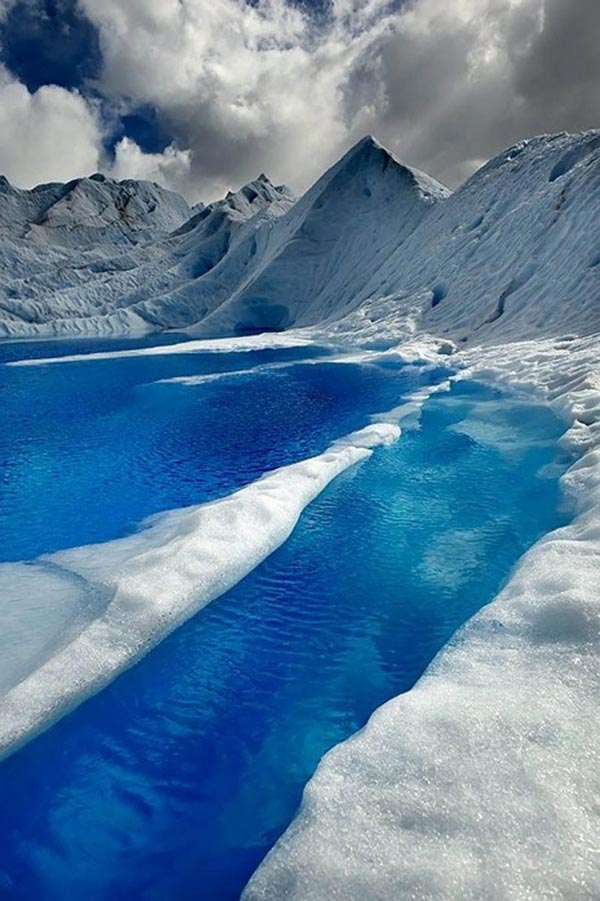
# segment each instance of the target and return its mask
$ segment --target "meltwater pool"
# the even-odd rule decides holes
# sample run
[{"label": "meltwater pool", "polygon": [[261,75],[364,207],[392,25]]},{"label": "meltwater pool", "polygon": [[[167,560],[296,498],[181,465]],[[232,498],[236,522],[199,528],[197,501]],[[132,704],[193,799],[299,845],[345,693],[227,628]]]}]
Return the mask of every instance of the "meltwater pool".
[{"label": "meltwater pool", "polygon": [[[540,536],[563,522],[558,493],[560,424],[545,407],[477,383],[459,382],[425,402],[419,426],[405,429],[399,441],[341,474],[304,512],[290,539],[233,589],[217,598],[106,688],[0,764],[0,897],[20,899],[234,899],[295,814],[304,787],[324,752],[360,728],[375,708],[412,685],[458,627],[497,593],[517,559]],[[274,469],[322,452],[333,440],[367,424],[371,415],[397,406],[408,393],[449,376],[444,368],[341,362],[323,348],[294,347],[240,352],[139,355],[26,366],[0,365],[1,558],[5,567],[63,549],[126,536],[148,515],[220,498]],[[53,342],[2,344],[0,360],[34,359],[123,348],[122,343]],[[0,625],[8,636],[18,625],[20,609],[7,597],[0,599]],[[33,602],[39,617],[53,617],[42,586]]]}]

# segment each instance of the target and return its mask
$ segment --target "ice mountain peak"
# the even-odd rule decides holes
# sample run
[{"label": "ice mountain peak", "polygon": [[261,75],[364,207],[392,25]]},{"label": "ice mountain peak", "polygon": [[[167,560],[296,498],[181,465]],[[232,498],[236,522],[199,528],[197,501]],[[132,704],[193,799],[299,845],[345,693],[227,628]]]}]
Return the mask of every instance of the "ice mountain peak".
[{"label": "ice mountain peak", "polygon": [[39,245],[46,244],[81,248],[100,245],[132,244],[166,235],[189,217],[191,209],[183,197],[152,182],[132,179],[117,181],[98,172],[88,177],[77,178],[65,183],[60,182],[41,184],[31,189],[14,188],[6,179],[0,182],[1,203],[0,208],[0,232],[2,236]]},{"label": "ice mountain peak", "polygon": [[340,305],[349,310],[355,305],[374,267],[399,247],[440,200],[448,196],[448,191],[434,180],[406,167],[371,136],[366,136],[353,147],[313,185],[291,209],[275,223],[260,258],[253,261],[252,271],[228,302],[212,313],[201,328],[213,333],[249,332],[287,328],[293,325],[304,325],[332,316]]},{"label": "ice mountain peak", "polygon": [[435,179],[418,169],[402,161],[372,135],[368,134],[351,147],[339,162],[340,171],[344,172],[353,178],[359,171],[370,170],[384,172],[389,168],[393,169],[400,178],[404,188],[415,191],[421,195],[424,200],[433,201],[445,198],[451,194],[450,190]]},{"label": "ice mountain peak", "polygon": [[295,199],[293,194],[287,186],[283,185],[276,186],[263,172],[259,176],[241,187],[237,192],[229,191],[226,196],[225,200],[229,202],[231,206],[248,203],[266,204],[282,200],[291,200]]}]

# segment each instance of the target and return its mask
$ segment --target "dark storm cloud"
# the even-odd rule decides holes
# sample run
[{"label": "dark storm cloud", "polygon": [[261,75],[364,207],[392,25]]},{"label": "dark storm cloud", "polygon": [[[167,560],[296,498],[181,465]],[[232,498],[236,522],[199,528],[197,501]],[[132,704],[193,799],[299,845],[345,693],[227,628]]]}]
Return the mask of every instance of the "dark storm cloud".
[{"label": "dark storm cloud", "polygon": [[460,6],[458,2],[451,13],[446,3],[421,0],[410,5],[411,14],[399,17],[394,27],[369,49],[369,63],[354,71],[345,88],[349,122],[366,95],[384,94],[385,99],[372,114],[371,128],[410,161],[455,186],[477,166],[513,142],[536,133],[563,130],[579,130],[600,125],[600,4],[595,0],[551,0],[514,5],[500,0],[483,0],[471,6],[471,15],[453,15]]},{"label": "dark storm cloud", "polygon": [[540,121],[549,130],[579,130],[600,124],[600,2],[596,0],[546,0],[543,29],[536,35],[524,53],[513,55],[515,90],[530,108],[532,121]]}]

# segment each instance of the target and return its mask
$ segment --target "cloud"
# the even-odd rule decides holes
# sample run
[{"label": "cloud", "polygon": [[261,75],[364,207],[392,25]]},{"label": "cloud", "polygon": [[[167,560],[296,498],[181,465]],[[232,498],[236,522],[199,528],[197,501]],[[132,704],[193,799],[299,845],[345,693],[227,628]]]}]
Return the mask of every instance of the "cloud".
[{"label": "cloud", "polygon": [[17,186],[30,187],[43,181],[68,180],[76,176],[89,174],[99,169],[101,141],[99,125],[92,109],[78,93],[55,86],[44,86],[32,93],[0,67],[0,172]]},{"label": "cloud", "polygon": [[125,137],[116,145],[114,162],[109,168],[110,175],[117,179],[135,178],[151,180],[171,188],[184,187],[189,178],[191,152],[178,150],[174,145],[170,145],[161,153],[145,153],[132,139]]},{"label": "cloud", "polygon": [[[372,131],[402,158],[455,186],[484,161],[518,139],[544,131],[600,126],[600,3],[596,0],[399,0],[329,0],[315,6],[283,0],[78,0],[80,11],[96,28],[102,59],[101,75],[93,89],[102,99],[103,125],[93,104],[76,92],[47,87],[31,94],[15,80],[0,87],[0,164],[23,183],[54,177],[69,177],[98,166],[116,176],[149,177],[185,193],[191,199],[211,199],[265,171],[276,181],[286,181],[299,192],[365,132]],[[173,141],[162,153],[146,153],[128,136],[116,145],[114,163],[103,157],[102,143],[115,128],[114,116],[154,108],[161,128]],[[10,2],[0,0],[0,13]]]},{"label": "cloud", "polygon": [[526,52],[515,52],[513,56],[516,90],[531,109],[537,112],[538,121],[550,130],[581,130],[593,125],[600,126],[600,5],[597,0],[546,0],[542,26],[534,36]]},{"label": "cloud", "polygon": [[600,4],[595,0],[476,0],[461,0],[451,6],[441,0],[418,0],[398,19],[397,26],[375,51],[377,77],[385,87],[386,101],[372,122],[384,139],[399,147],[407,157],[451,184],[457,184],[488,158],[516,141],[539,133],[600,127]]},{"label": "cloud", "polygon": [[533,131],[599,125],[600,78],[597,48],[600,5],[593,0],[448,0],[334,0],[319,16],[280,0],[260,0],[252,5],[234,0],[82,0],[80,4],[99,30],[104,62],[103,90],[155,107],[189,164],[177,183],[190,193],[207,196],[252,177],[262,169],[300,190],[363,132],[373,130],[401,156],[451,183],[459,182],[487,157]]},{"label": "cloud", "polygon": [[341,108],[342,88],[365,48],[387,27],[387,2],[358,3],[359,17],[351,15],[351,2],[337,2],[324,22],[317,25],[309,15],[281,0],[263,0],[255,6],[233,0],[188,0],[185,4],[171,0],[81,0],[84,9],[98,28],[104,61],[103,90],[128,97],[134,103],[156,106],[180,149],[191,151],[188,192],[197,192],[204,200],[265,170],[276,180],[288,180],[301,188],[335,158],[348,141],[349,129]]},{"label": "cloud", "polygon": [[[485,160],[509,144],[538,130],[539,122],[532,106],[525,103],[515,88],[513,55],[519,46],[526,57],[530,45],[542,27],[543,0],[460,0],[451,6],[443,0],[419,0],[398,17],[393,28],[371,51],[371,77],[384,96],[370,123],[386,142],[399,149],[403,156],[451,185],[458,184]],[[347,90],[352,96],[355,92],[351,81]]]}]

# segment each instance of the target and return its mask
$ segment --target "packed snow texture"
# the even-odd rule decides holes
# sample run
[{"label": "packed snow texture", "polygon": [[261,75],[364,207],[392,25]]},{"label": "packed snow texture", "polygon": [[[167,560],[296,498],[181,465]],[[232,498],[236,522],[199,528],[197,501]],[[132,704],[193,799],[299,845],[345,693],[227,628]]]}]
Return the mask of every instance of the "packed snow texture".
[{"label": "packed snow texture", "polygon": [[590,898],[600,897],[600,870],[597,857],[600,727],[597,715],[600,679],[600,380],[597,372],[598,338],[534,341],[469,351],[460,356],[461,378],[505,379],[522,390],[535,389],[571,424],[562,441],[564,451],[578,458],[563,478],[563,487],[577,513],[572,524],[546,536],[523,558],[502,594],[463,628],[411,691],[380,708],[362,732],[327,754],[305,791],[301,813],[252,879],[244,894],[245,899],[395,898],[399,897],[437,899]]}]

